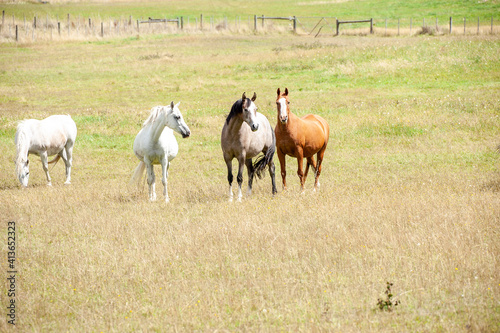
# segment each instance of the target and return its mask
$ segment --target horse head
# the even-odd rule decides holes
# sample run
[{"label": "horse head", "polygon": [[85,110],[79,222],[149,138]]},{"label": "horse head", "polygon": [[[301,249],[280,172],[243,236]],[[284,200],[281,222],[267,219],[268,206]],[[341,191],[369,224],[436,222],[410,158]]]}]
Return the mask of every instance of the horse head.
[{"label": "horse head", "polygon": [[23,187],[27,187],[29,179],[29,159],[22,158],[18,158],[16,162],[16,172],[19,180]]},{"label": "horse head", "polygon": [[286,124],[288,120],[290,110],[289,109],[289,105],[290,103],[288,99],[288,90],[289,89],[285,88],[285,92],[281,93],[280,89],[278,87],[277,92],[277,97],[276,101],[278,113],[278,119],[282,124]]},{"label": "horse head", "polygon": [[255,101],[257,97],[255,91],[253,97],[250,99],[246,98],[245,91],[242,96],[242,111],[243,119],[250,127],[253,132],[257,131],[259,127],[259,125],[256,120],[256,113],[258,108],[257,107],[254,102]]},{"label": "horse head", "polygon": [[182,135],[183,139],[189,137],[191,133],[189,128],[186,123],[185,123],[181,113],[178,107],[180,104],[180,102],[174,105],[174,104],[173,100],[170,105],[171,110],[169,111],[167,117],[167,125],[175,131]]}]

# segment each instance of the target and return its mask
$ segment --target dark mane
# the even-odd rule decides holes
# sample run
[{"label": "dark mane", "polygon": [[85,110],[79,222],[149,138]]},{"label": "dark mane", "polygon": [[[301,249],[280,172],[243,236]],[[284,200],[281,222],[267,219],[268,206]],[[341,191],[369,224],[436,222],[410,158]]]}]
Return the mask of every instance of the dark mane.
[{"label": "dark mane", "polygon": [[[228,125],[232,117],[242,112],[242,107],[243,101],[242,99],[238,99],[233,105],[229,114],[226,119],[226,122]],[[250,105],[251,100],[247,98],[247,105]]]}]

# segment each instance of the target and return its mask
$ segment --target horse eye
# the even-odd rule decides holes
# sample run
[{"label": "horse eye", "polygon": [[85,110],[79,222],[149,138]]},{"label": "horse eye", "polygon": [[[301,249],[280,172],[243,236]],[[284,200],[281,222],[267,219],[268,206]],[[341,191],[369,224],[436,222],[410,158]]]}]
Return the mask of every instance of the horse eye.
[{"label": "horse eye", "polygon": [[289,100],[287,103],[288,104],[290,104]]}]

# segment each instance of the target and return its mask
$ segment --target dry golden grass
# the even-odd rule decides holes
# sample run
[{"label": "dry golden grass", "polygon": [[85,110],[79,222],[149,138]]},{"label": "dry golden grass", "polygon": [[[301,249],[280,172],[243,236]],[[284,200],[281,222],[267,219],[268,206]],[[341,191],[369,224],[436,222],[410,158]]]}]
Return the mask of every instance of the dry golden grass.
[{"label": "dry golden grass", "polygon": [[[0,85],[0,147],[4,154],[0,162],[0,210],[3,222],[16,221],[18,242],[18,329],[25,331],[281,331],[495,331],[499,329],[500,180],[498,152],[498,41],[490,36],[466,40],[459,37],[421,38],[345,37],[316,40],[295,36],[204,36],[191,35],[162,38],[158,37],[105,44],[81,43],[35,46],[22,51],[11,47],[2,51],[3,60],[18,55],[17,63],[0,62],[7,84]],[[227,202],[225,167],[218,141],[225,114],[243,90],[257,92],[259,109],[275,123],[275,89],[288,85],[294,113],[318,112],[331,123],[331,141],[325,157],[319,193],[312,193],[312,178],[307,179],[305,195],[300,195],[295,160],[287,159],[289,190],[272,197],[269,175],[255,184],[253,195],[240,204]],[[130,146],[150,106],[175,99],[193,133],[189,139],[178,138],[180,153],[173,163],[168,177],[171,203],[148,202],[146,192],[129,187],[128,181],[137,162]],[[15,121],[27,117],[41,118],[51,113],[71,113],[79,128],[71,186],[63,186],[62,162],[51,171],[54,187],[46,187],[38,158],[32,156],[30,187],[20,191],[13,172]],[[387,281],[392,282],[394,298],[402,302],[391,312],[378,310],[377,299],[383,298]],[[6,254],[6,227],[1,227],[1,249]],[[15,73],[14,69],[33,73],[31,80]],[[8,299],[2,291],[0,302],[3,308]],[[2,331],[8,326],[5,320],[0,320]]]}]

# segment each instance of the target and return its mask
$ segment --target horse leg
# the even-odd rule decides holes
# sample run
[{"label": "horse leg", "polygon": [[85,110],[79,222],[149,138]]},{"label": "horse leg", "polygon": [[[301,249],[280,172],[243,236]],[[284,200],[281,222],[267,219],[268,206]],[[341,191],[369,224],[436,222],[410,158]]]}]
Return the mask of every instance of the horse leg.
[{"label": "horse leg", "polygon": [[145,162],[147,170],[147,181],[149,188],[149,197],[150,201],[155,201],[156,199],[155,186],[155,177],[153,165],[149,159],[145,158],[144,162]]},{"label": "horse leg", "polygon": [[316,169],[315,186],[315,190],[319,189],[320,185],[319,181],[319,177],[321,172],[321,168],[322,162],[326,148],[326,146],[320,150],[317,154],[317,165]]},{"label": "horse leg", "polygon": [[169,198],[167,188],[167,183],[168,171],[170,163],[166,157],[165,157],[161,160],[162,172],[162,183],[164,187],[163,193],[165,198],[165,200],[167,203],[169,202]]},{"label": "horse leg", "polygon": [[310,165],[312,169],[314,173],[314,174],[316,178],[316,173],[317,167],[316,162],[313,156],[307,158],[307,163],[305,172],[304,177],[304,183],[305,183],[308,172],[309,167]]},{"label": "horse leg", "polygon": [[66,167],[66,180],[64,184],[71,184],[71,174],[72,160],[72,156],[73,146],[69,146],[71,147],[66,147],[63,151],[63,156],[60,157],[62,157]]},{"label": "horse leg", "polygon": [[283,190],[286,190],[286,169],[285,154],[284,154],[279,150],[281,149],[277,149],[278,158],[280,163],[281,173],[283,186]]},{"label": "horse leg", "polygon": [[51,178],[49,174],[48,163],[48,156],[46,151],[40,154],[40,155],[42,166],[43,169],[46,175],[47,181],[47,186],[52,186],[51,182]]},{"label": "horse leg", "polygon": [[229,185],[229,202],[232,202],[233,200],[232,184],[233,180],[232,167],[232,159],[229,157],[224,156],[227,168],[227,172],[228,172],[227,178]]},{"label": "horse leg", "polygon": [[71,183],[70,173],[71,167],[71,163],[68,158],[68,154],[66,148],[59,153],[59,155],[63,160],[65,164],[66,170],[66,180],[64,184],[66,185]]},{"label": "horse leg", "polygon": [[304,182],[303,163],[303,155],[302,151],[299,151],[298,154],[297,159],[298,165],[297,174],[299,178],[301,186],[301,190],[303,194],[305,190],[304,186]]},{"label": "horse leg", "polygon": [[242,188],[243,176],[243,172],[245,164],[245,159],[242,155],[238,158],[238,162],[239,168],[237,176],[238,190],[238,197],[237,201],[240,202],[241,202],[242,198]]},{"label": "horse leg", "polygon": [[275,178],[275,165],[273,161],[271,160],[269,164],[269,172],[272,182],[272,193],[274,196],[277,192]]},{"label": "horse leg", "polygon": [[249,179],[248,182],[248,187],[247,196],[250,196],[252,192],[252,188],[254,173],[255,171],[253,167],[252,160],[253,159],[246,159],[245,162],[245,166],[246,164]]}]

